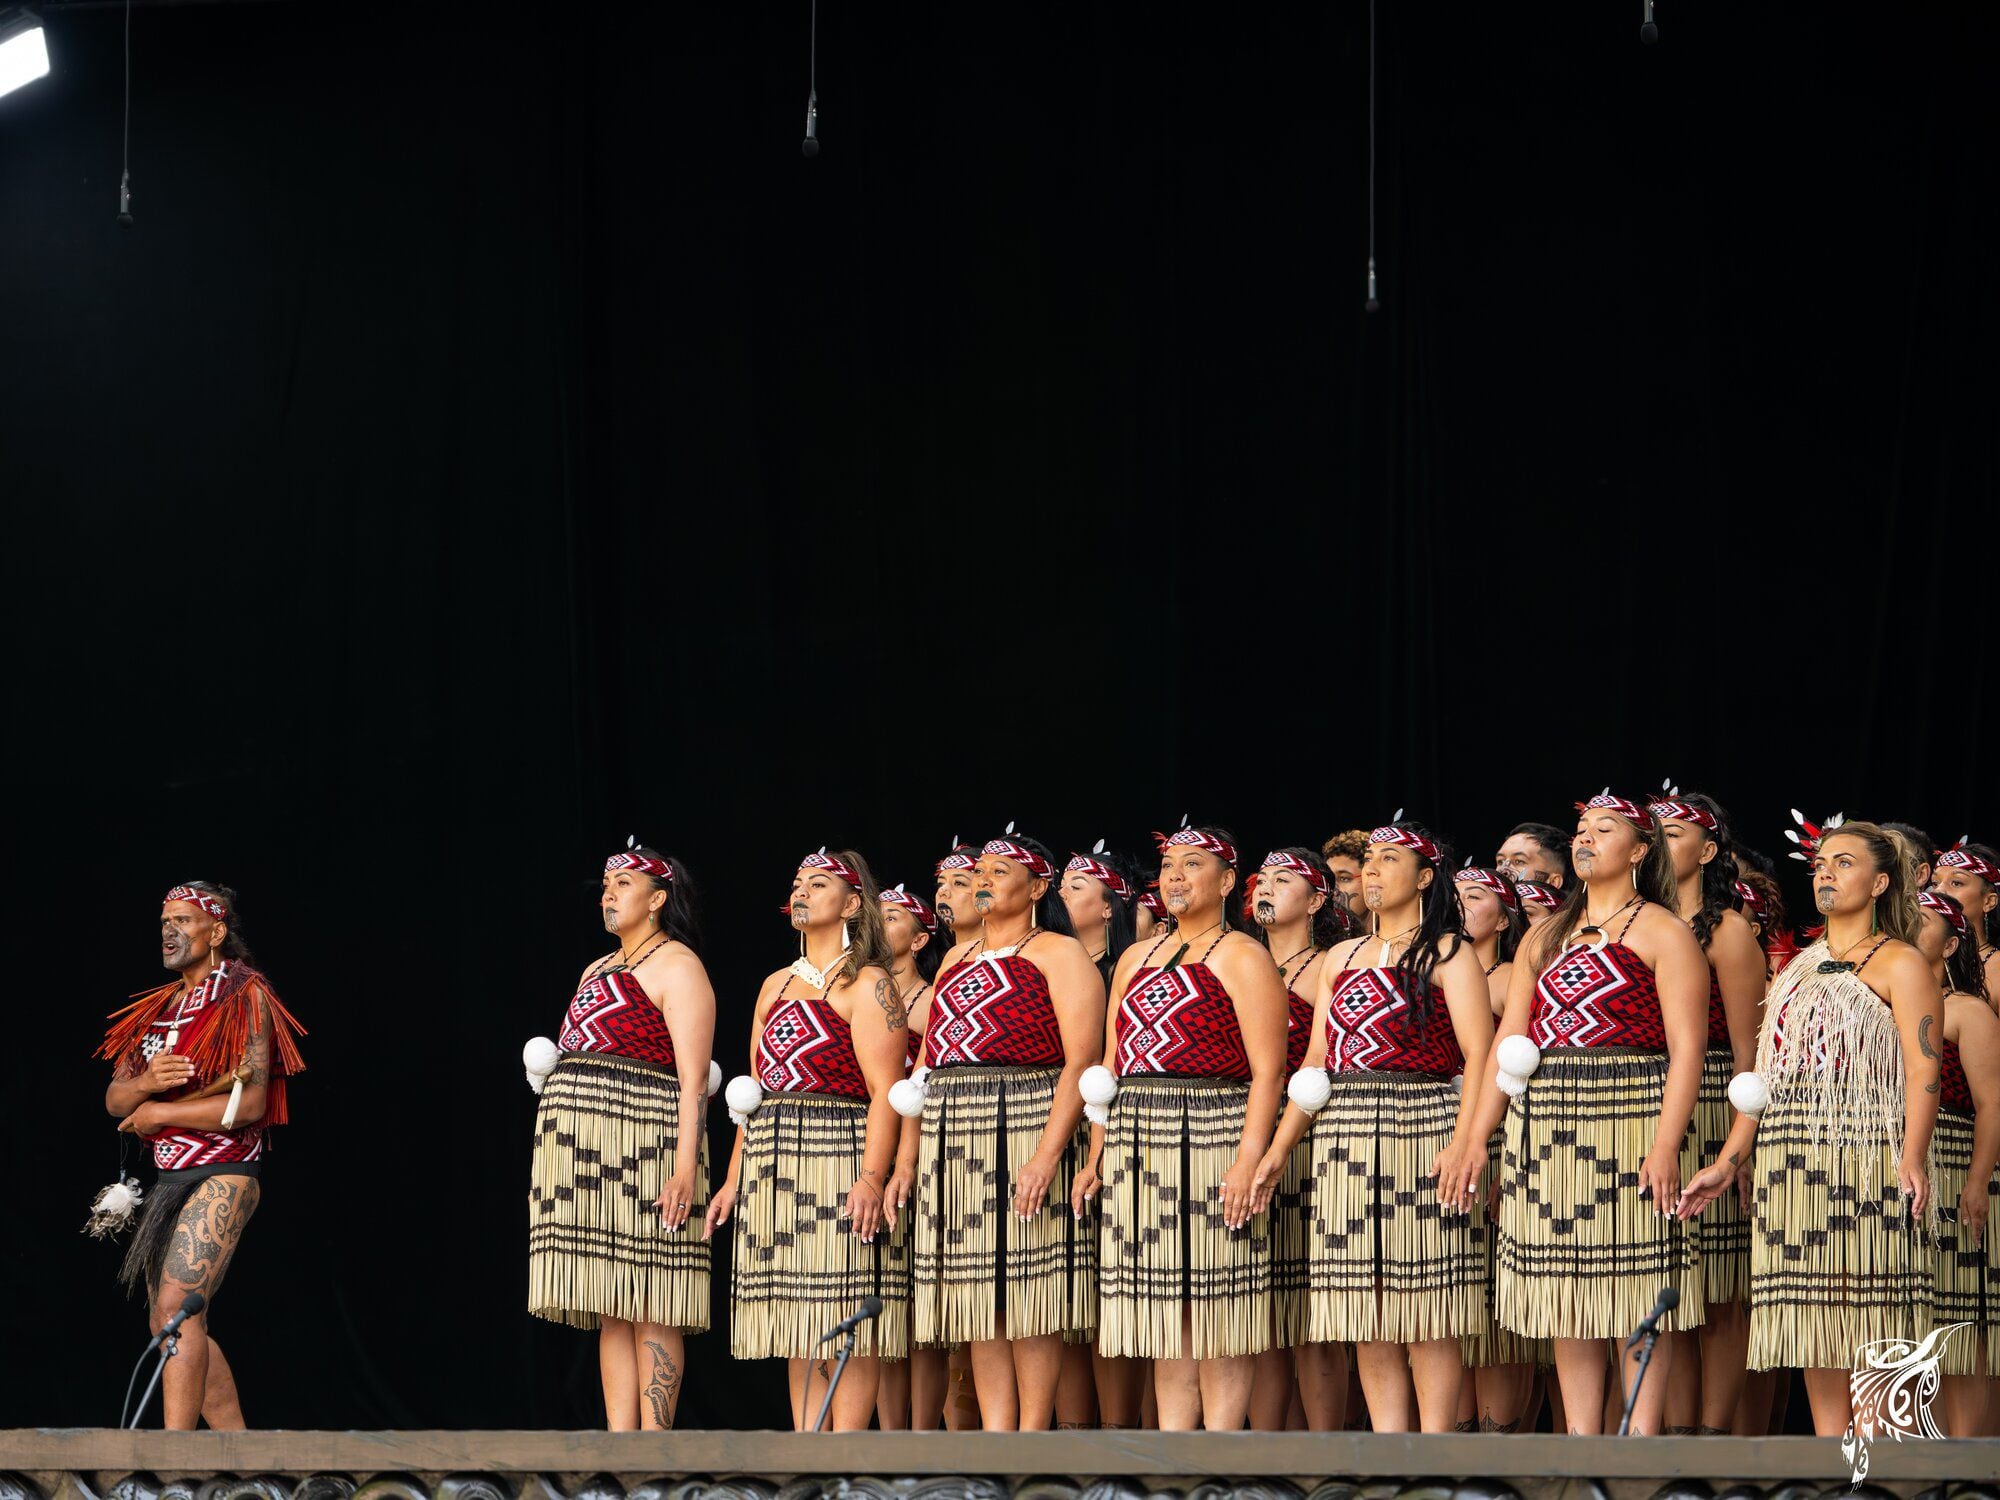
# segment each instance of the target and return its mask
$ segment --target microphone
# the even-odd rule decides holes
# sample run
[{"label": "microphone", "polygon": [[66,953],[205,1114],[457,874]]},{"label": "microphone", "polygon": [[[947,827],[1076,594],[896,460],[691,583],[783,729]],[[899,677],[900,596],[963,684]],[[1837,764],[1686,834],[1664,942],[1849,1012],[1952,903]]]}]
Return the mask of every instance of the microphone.
[{"label": "microphone", "polygon": [[[175,1335],[188,1318],[199,1315],[205,1307],[205,1296],[198,1291],[189,1294],[178,1309],[147,1346],[149,1350],[155,1349],[165,1340]],[[876,1308],[879,1312],[879,1301]]]},{"label": "microphone", "polygon": [[802,155],[808,158],[816,157],[820,148],[816,132],[817,108],[816,89],[809,93],[808,113],[806,118],[805,133],[801,147]]},{"label": "microphone", "polygon": [[1649,44],[1657,43],[1659,36],[1659,29],[1654,20],[1654,0],[1643,0],[1643,18],[1640,33],[1642,43]]},{"label": "microphone", "polygon": [[1628,1344],[1628,1348],[1642,1339],[1657,1334],[1659,1321],[1678,1306],[1680,1297],[1677,1289],[1671,1286],[1662,1288],[1651,1311],[1641,1322]]},{"label": "microphone", "polygon": [[1374,257],[1371,255],[1368,260],[1367,275],[1367,294],[1365,302],[1365,310],[1372,313],[1378,310],[1380,305],[1377,293],[1377,277]]},{"label": "microphone", "polygon": [[834,1326],[819,1342],[824,1343],[853,1332],[863,1323],[879,1316],[883,1309],[883,1303],[879,1297],[871,1295],[865,1298],[857,1311]]},{"label": "microphone", "polygon": [[[119,193],[119,209],[116,220],[121,226],[130,227],[134,222],[130,204],[129,170],[122,175]],[[169,1051],[173,1040],[169,1040]]]}]

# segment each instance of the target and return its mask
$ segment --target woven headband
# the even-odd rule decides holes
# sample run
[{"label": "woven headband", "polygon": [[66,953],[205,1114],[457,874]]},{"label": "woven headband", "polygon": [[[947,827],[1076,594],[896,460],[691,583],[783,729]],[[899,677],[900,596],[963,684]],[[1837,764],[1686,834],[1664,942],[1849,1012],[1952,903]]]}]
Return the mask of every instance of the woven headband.
[{"label": "woven headband", "polygon": [[1467,866],[1454,873],[1454,882],[1480,885],[1494,892],[1508,910],[1518,910],[1520,904],[1518,896],[1496,872],[1484,868]]},{"label": "woven headband", "polygon": [[1030,849],[1008,838],[998,838],[988,841],[982,848],[982,856],[995,856],[1009,859],[1023,866],[1033,878],[1048,879],[1053,877],[1054,872],[1050,862]]},{"label": "woven headband", "polygon": [[1650,832],[1654,830],[1654,822],[1647,809],[1632,801],[1612,794],[1608,789],[1585,802],[1576,804],[1576,810],[1580,814],[1601,810],[1611,811],[1627,819],[1643,831]]},{"label": "woven headband", "polygon": [[1182,847],[1198,848],[1215,855],[1231,866],[1237,865],[1238,855],[1234,846],[1197,828],[1184,827],[1169,836],[1155,831],[1154,838],[1163,855],[1169,848]]},{"label": "woven headband", "polygon": [[631,870],[671,882],[671,868],[666,860],[647,856],[641,853],[636,836],[631,836],[626,851],[614,855],[606,860],[603,873],[608,874],[624,870]]},{"label": "woven headband", "polygon": [[822,871],[831,874],[858,889],[863,884],[860,875],[839,859],[830,855],[823,846],[819,851],[806,856],[799,862],[798,869]]},{"label": "woven headband", "polygon": [[1392,824],[1375,828],[1369,835],[1369,846],[1389,844],[1407,847],[1434,863],[1440,858],[1440,849],[1434,842],[1411,829]]},{"label": "woven headband", "polygon": [[1139,904],[1154,914],[1157,919],[1164,921],[1169,914],[1163,897],[1156,890],[1149,890],[1141,894]]},{"label": "woven headband", "polygon": [[1088,856],[1079,854],[1072,857],[1065,868],[1065,873],[1083,873],[1101,882],[1116,895],[1123,899],[1130,900],[1133,894],[1132,888],[1114,869]]},{"label": "woven headband", "polygon": [[951,852],[936,863],[935,870],[936,875],[941,878],[946,872],[954,870],[970,870],[976,867],[976,857],[966,851],[970,846],[959,846],[955,845]]},{"label": "woven headband", "polygon": [[1956,937],[1964,939],[1970,930],[1962,909],[1956,903],[1930,891],[1919,892],[1917,899],[1920,908],[1941,915]]},{"label": "woven headband", "polygon": [[1293,854],[1283,851],[1273,851],[1266,856],[1260,868],[1264,870],[1279,869],[1287,870],[1303,878],[1316,890],[1323,894],[1328,892],[1329,884],[1325,875],[1305,860]]},{"label": "woven headband", "polygon": [[1761,916],[1765,914],[1765,907],[1763,899],[1752,886],[1740,880],[1733,883],[1736,894],[1746,907]]},{"label": "woven headband", "polygon": [[2000,886],[2000,869],[1964,847],[1955,847],[1938,855],[1935,862],[1936,868],[1951,868],[1965,870],[1991,885]]},{"label": "woven headband", "polygon": [[1517,895],[1523,902],[1530,903],[1553,911],[1562,904],[1562,896],[1552,889],[1534,882],[1517,881],[1514,886]]},{"label": "woven headband", "polygon": [[1719,823],[1713,814],[1695,804],[1671,800],[1649,803],[1647,810],[1654,819],[1676,821],[1698,825],[1712,832],[1719,832]]},{"label": "woven headband", "polygon": [[179,901],[193,904],[216,920],[227,920],[228,913],[220,899],[208,893],[187,885],[180,885],[169,891],[163,899],[163,904]]},{"label": "woven headband", "polygon": [[896,888],[880,891],[880,898],[883,902],[901,907],[916,919],[928,932],[936,933],[938,925],[935,913],[918,897],[908,892],[900,883]]}]

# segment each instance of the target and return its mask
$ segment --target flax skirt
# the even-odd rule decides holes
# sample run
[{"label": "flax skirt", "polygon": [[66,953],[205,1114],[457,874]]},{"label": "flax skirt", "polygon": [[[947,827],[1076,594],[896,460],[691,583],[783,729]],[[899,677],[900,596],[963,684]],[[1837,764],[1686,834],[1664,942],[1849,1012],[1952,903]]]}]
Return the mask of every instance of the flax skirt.
[{"label": "flax skirt", "polygon": [[1853,1368],[1859,1345],[1887,1337],[1919,1341],[1931,1330],[1934,1292],[1933,1254],[1925,1226],[1913,1223],[1898,1185],[1896,1149],[1886,1143],[1866,1150],[1812,1144],[1807,1109],[1794,1099],[1773,1100],[1760,1118],[1753,1155],[1749,1368]]},{"label": "flax skirt", "polygon": [[1452,1138],[1461,1097],[1442,1076],[1426,1073],[1361,1071],[1332,1074],[1332,1095],[1312,1122],[1309,1190],[1314,1208],[1307,1249],[1309,1340],[1316,1342],[1375,1341],[1403,1343],[1468,1337],[1483,1329],[1487,1314],[1487,1273],[1470,1214],[1443,1211],[1431,1165]]},{"label": "flax skirt", "polygon": [[710,1255],[700,1233],[709,1195],[705,1136],[695,1167],[693,1208],[679,1230],[664,1230],[655,1201],[675,1167],[680,1101],[679,1083],[674,1073],[636,1060],[596,1053],[570,1053],[562,1057],[542,1089],[536,1123],[529,1204],[529,1312],[579,1328],[596,1328],[604,1317],[661,1324],[689,1333],[709,1327]]},{"label": "flax skirt", "polygon": [[[1970,1323],[1948,1335],[1941,1353],[1940,1373],[1948,1375],[2000,1375],[2000,1331],[1993,1326],[2000,1317],[2000,1170],[1989,1188],[1989,1204],[1983,1244],[1975,1246],[1961,1232],[1957,1204],[1969,1172],[1973,1146],[1973,1118],[1942,1109],[1938,1115],[1932,1146],[1940,1224],[1935,1256],[1934,1325]],[[1980,1341],[1984,1339],[1983,1362]]]},{"label": "flax skirt", "polygon": [[1087,1157],[1089,1136],[1083,1121],[1065,1149],[1040,1210],[1025,1224],[1013,1212],[1014,1178],[1037,1151],[1053,1107],[1060,1069],[954,1064],[927,1074],[913,1228],[912,1339],[919,1346],[946,1346],[973,1341],[1059,1335],[1072,1342],[1090,1342],[1097,1327],[1096,1256],[1086,1225],[1071,1214],[1070,1193],[1075,1174]]},{"label": "flax skirt", "polygon": [[870,1244],[853,1235],[843,1210],[863,1167],[868,1103],[836,1095],[768,1092],[745,1128],[735,1219],[731,1295],[731,1353],[736,1359],[806,1358],[821,1352],[820,1337],[872,1295],[882,1300],[882,1313],[860,1327],[855,1355],[899,1359],[907,1355],[910,1287],[907,1222],[893,1235],[884,1224]]},{"label": "flax skirt", "polygon": [[[1248,1084],[1211,1078],[1135,1077],[1123,1080],[1111,1108],[1101,1166],[1103,1204],[1099,1262],[1099,1351],[1107,1357],[1204,1358],[1252,1355],[1272,1346],[1271,1249],[1267,1212],[1234,1231],[1224,1225],[1220,1182],[1238,1155],[1249,1094]],[[1182,1348],[1183,1312],[1189,1315],[1191,1347]]]},{"label": "flax skirt", "polygon": [[[1748,1295],[1750,1224],[1737,1193],[1731,1188],[1709,1205],[1695,1222],[1702,1267],[1706,1305],[1717,1306],[1741,1300]],[[1728,1101],[1727,1090],[1735,1071],[1733,1055],[1727,1046],[1711,1047],[1706,1053],[1694,1117],[1701,1167],[1719,1160],[1736,1114]]]},{"label": "flax skirt", "polygon": [[1493,1295],[1498,1224],[1500,1164],[1505,1130],[1504,1123],[1489,1140],[1487,1183],[1479,1205],[1474,1209],[1472,1231],[1484,1264],[1489,1291],[1487,1316],[1482,1330],[1461,1340],[1462,1361],[1467,1368],[1488,1368],[1524,1364],[1548,1367],[1553,1365],[1553,1349],[1548,1339],[1529,1339],[1501,1327],[1497,1316],[1497,1298]]},{"label": "flax skirt", "polygon": [[1308,1341],[1307,1253],[1312,1215],[1310,1183],[1311,1138],[1303,1137],[1290,1154],[1268,1210],[1271,1246],[1271,1296],[1273,1312],[1273,1347],[1292,1348]]},{"label": "flax skirt", "polygon": [[[1649,1313],[1661,1288],[1672,1284],[1680,1294],[1679,1308],[1662,1320],[1663,1332],[1690,1329],[1705,1321],[1705,1301],[1695,1226],[1658,1213],[1651,1199],[1640,1197],[1639,1170],[1653,1143],[1669,1064],[1666,1053],[1607,1048],[1549,1048],[1523,1094],[1510,1102],[1502,1160],[1500,1221],[1496,1251],[1496,1291],[1501,1325],[1531,1338],[1624,1338]],[[1699,1167],[1692,1121],[1678,1153],[1683,1181]]]}]

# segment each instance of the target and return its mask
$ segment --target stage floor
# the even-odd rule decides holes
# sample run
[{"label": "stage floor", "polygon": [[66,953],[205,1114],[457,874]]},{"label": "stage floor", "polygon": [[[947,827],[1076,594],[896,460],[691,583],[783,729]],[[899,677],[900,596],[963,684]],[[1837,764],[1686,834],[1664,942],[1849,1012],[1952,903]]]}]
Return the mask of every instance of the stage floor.
[{"label": "stage floor", "polygon": [[[1052,1500],[1089,1491],[1095,1500],[1168,1491],[1342,1500],[1519,1494],[1526,1500],[1644,1499],[1663,1490],[1690,1496],[1739,1484],[1739,1500],[1794,1500],[1847,1490],[1851,1471],[1836,1439],[1578,1438],[1547,1436],[1103,1432],[798,1434],[786,1432],[686,1431],[658,1434],[456,1431],[179,1433],[27,1429],[0,1431],[0,1500],[517,1500],[699,1499],[706,1496],[964,1495]],[[1942,1485],[2000,1482],[2000,1440],[1880,1440],[1872,1446],[1869,1483],[1906,1497]]]}]

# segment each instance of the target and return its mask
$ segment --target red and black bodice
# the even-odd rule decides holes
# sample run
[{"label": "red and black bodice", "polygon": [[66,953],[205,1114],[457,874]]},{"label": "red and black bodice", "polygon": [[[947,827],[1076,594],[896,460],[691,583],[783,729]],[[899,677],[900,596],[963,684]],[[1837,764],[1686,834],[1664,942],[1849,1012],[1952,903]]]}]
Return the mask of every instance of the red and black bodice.
[{"label": "red and black bodice", "polygon": [[628,1058],[668,1070],[675,1068],[675,1055],[672,1037],[660,1007],[646,994],[634,971],[618,968],[591,975],[570,1002],[558,1040],[564,1052],[604,1054]]},{"label": "red and black bodice", "polygon": [[789,997],[789,976],[769,1010],[758,1042],[756,1068],[758,1078],[766,1092],[829,1095],[864,1101],[870,1093],[854,1050],[850,1025],[824,997]]},{"label": "red and black bodice", "polygon": [[1959,1049],[1956,1043],[1948,1039],[1942,1043],[1939,1108],[1958,1115],[1970,1117],[1974,1114],[1974,1105]]},{"label": "red and black bodice", "polygon": [[933,1069],[961,1065],[1062,1067],[1065,1057],[1048,983],[1040,968],[1018,953],[973,955],[937,975],[925,1036],[925,1052]]},{"label": "red and black bodice", "polygon": [[[263,1153],[264,1134],[261,1122],[226,1131],[174,1125],[149,1138],[157,1168],[164,1171],[259,1161]],[[219,998],[232,971],[228,961],[218,961],[207,976],[186,994],[172,1012],[155,1017],[139,1044],[139,1056],[142,1067],[166,1049],[168,1036],[177,1033],[174,1051],[184,1055],[192,1050],[198,1033],[214,1020],[210,1002]],[[206,1080],[197,1078],[168,1098],[185,1098],[203,1085]]]},{"label": "red and black bodice", "polygon": [[1313,1002],[1288,988],[1287,1003],[1286,1070],[1288,1074],[1297,1071],[1303,1063],[1309,1047],[1314,1008]]},{"label": "red and black bodice", "polygon": [[1724,1005],[1718,973],[1711,966],[1708,1017],[1707,1045],[1710,1049],[1729,1048],[1730,1042],[1727,1013]]},{"label": "red and black bodice", "polygon": [[1223,980],[1203,960],[1158,967],[1146,965],[1135,970],[1120,1001],[1117,1022],[1116,1072],[1122,1077],[1145,1075],[1191,1076],[1248,1082],[1252,1072],[1234,1006]]},{"label": "red and black bodice", "polygon": [[1395,968],[1365,967],[1341,970],[1333,984],[1328,1007],[1326,1067],[1330,1074],[1361,1072],[1417,1072],[1449,1076],[1463,1072],[1464,1060],[1441,988],[1431,983],[1426,1015],[1420,1019],[1410,1005],[1403,976]]},{"label": "red and black bodice", "polygon": [[1614,940],[1599,946],[1575,944],[1554,958],[1537,981],[1529,1035],[1539,1048],[1608,1048],[1665,1051],[1666,1037],[1659,992],[1653,970],[1631,949]]}]

